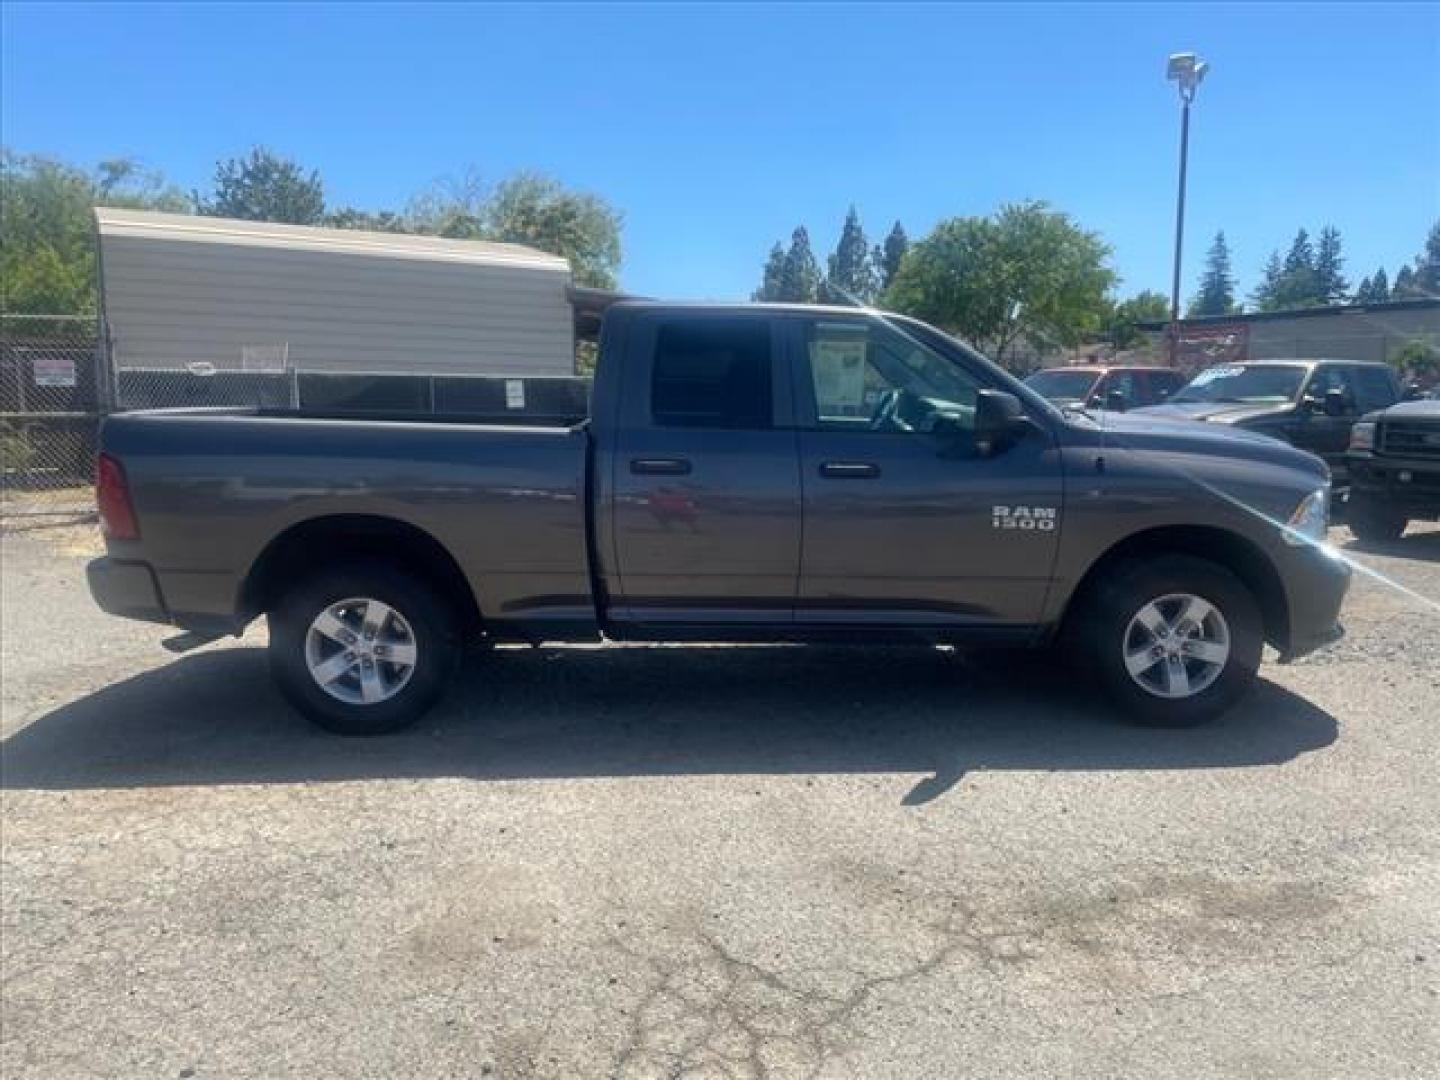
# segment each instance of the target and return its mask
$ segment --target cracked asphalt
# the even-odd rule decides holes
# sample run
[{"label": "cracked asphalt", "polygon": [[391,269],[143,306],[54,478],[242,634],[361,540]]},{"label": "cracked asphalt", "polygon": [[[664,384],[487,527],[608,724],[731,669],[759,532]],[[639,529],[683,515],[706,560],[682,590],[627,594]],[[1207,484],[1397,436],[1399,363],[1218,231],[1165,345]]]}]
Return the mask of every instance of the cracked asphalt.
[{"label": "cracked asphalt", "polygon": [[414,732],[350,742],[314,732],[286,708],[266,680],[262,631],[177,658],[157,648],[167,631],[102,616],[87,600],[81,568],[95,541],[85,528],[5,533],[3,543],[3,736],[0,803],[0,1073],[5,1077],[1161,1077],[1432,1077],[1440,1072],[1440,533],[1432,526],[1378,552],[1353,549],[1343,528],[1331,537],[1384,579],[1361,577],[1346,608],[1349,637],[1335,649],[1284,669],[1267,663],[1257,692],[1216,726],[1167,733],[1124,727],[1037,658],[924,651],[775,648],[504,649],[469,662],[450,701]]}]

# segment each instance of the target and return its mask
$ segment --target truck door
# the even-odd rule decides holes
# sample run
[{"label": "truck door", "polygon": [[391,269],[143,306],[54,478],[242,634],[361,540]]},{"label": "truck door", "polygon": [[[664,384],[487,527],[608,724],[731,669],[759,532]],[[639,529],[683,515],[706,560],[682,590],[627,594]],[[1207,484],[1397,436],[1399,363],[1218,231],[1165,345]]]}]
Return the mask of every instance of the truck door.
[{"label": "truck door", "polygon": [[[1315,369],[1301,395],[1302,401],[1313,400],[1316,404],[1301,413],[1294,423],[1292,441],[1297,447],[1321,456],[1334,469],[1344,472],[1344,457],[1348,444],[1350,430],[1358,416],[1355,392],[1348,367],[1322,365]],[[1330,415],[1323,406],[1330,390],[1339,390],[1343,396],[1343,411],[1336,415]]]},{"label": "truck door", "polygon": [[800,487],[790,382],[778,356],[773,316],[765,312],[731,312],[652,313],[637,319],[631,328],[611,465],[613,544],[621,595],[609,613],[616,622],[681,625],[790,623],[799,571]]},{"label": "truck door", "polygon": [[1062,472],[1053,440],[1040,430],[994,455],[983,455],[973,439],[974,405],[984,377],[897,326],[872,319],[827,316],[790,321],[789,345],[794,364],[804,518],[796,623],[906,627],[1026,627],[1039,621],[1062,526]]}]

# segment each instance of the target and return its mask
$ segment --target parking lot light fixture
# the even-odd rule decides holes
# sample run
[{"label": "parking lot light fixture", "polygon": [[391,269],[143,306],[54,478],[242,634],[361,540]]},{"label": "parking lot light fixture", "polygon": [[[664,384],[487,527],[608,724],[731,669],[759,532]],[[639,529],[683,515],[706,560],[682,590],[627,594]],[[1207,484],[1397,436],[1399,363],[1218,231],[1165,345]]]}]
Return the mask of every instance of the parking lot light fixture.
[{"label": "parking lot light fixture", "polygon": [[1188,140],[1190,107],[1200,84],[1209,70],[1209,64],[1192,53],[1177,53],[1170,55],[1167,66],[1167,79],[1177,84],[1182,104],[1180,155],[1169,336],[1169,362],[1172,367],[1177,363],[1179,309],[1184,218],[1188,157]]}]

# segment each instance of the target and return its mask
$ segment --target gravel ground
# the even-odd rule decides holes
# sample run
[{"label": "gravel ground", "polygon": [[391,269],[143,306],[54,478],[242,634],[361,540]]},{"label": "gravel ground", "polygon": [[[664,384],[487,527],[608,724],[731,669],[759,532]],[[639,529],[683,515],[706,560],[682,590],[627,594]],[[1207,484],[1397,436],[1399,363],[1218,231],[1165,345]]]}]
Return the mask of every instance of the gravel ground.
[{"label": "gravel ground", "polygon": [[260,633],[174,659],[156,647],[167,631],[107,618],[92,608],[80,578],[90,532],[52,529],[3,536],[3,1002],[0,1073],[7,1077],[885,1077],[898,1076],[1391,1077],[1440,1075],[1440,685],[1440,530],[1419,531],[1382,552],[1347,551],[1383,578],[1360,578],[1346,610],[1349,638],[1333,650],[1286,668],[1268,665],[1256,694],[1216,726],[1158,733],[1125,727],[1050,675],[1043,660],[919,651],[772,648],[503,650],[469,664],[451,701],[416,731],[381,740],[339,740],[314,732],[284,707],[266,681]]}]

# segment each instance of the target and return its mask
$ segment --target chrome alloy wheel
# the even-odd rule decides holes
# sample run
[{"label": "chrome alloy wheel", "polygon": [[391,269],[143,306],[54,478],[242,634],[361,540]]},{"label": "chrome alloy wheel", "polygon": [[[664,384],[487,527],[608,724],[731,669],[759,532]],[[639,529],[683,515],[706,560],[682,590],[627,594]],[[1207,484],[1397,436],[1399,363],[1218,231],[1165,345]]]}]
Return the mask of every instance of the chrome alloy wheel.
[{"label": "chrome alloy wheel", "polygon": [[1222,673],[1230,656],[1231,642],[1229,628],[1221,612],[1209,602],[1193,594],[1175,593],[1159,597],[1145,604],[1130,621],[1122,642],[1123,661],[1131,679],[1148,693],[1161,698],[1180,699],[1192,697],[1210,687]]},{"label": "chrome alloy wheel", "polygon": [[305,642],[305,659],[311,677],[329,695],[349,705],[370,705],[387,701],[401,691],[413,675],[417,660],[417,645],[410,625],[398,611],[373,598],[351,598],[329,605],[310,623]]}]

